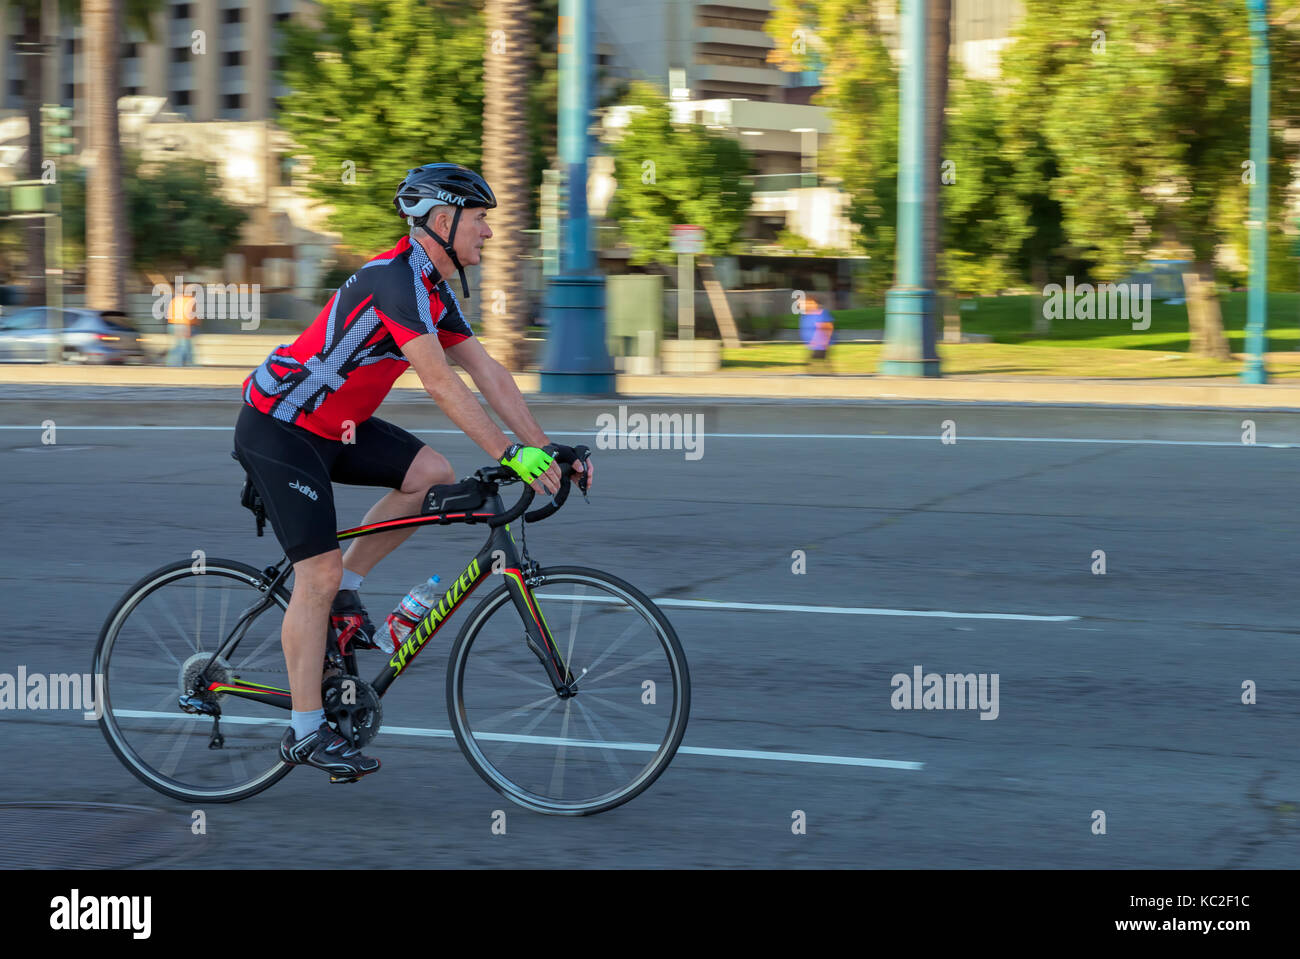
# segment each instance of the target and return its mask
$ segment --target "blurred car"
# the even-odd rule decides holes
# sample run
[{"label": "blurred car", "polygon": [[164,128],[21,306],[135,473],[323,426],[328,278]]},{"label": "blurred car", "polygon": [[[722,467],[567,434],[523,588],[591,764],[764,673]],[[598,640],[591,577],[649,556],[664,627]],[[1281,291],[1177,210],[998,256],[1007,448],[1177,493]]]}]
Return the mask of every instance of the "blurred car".
[{"label": "blurred car", "polygon": [[[64,360],[77,362],[100,363],[144,362],[148,357],[140,334],[121,313],[79,308],[59,310],[62,326],[59,335],[62,345],[61,353]],[[0,362],[44,362],[48,360],[54,332],[51,328],[51,315],[55,311],[47,307],[30,307],[15,310],[0,317]]]}]

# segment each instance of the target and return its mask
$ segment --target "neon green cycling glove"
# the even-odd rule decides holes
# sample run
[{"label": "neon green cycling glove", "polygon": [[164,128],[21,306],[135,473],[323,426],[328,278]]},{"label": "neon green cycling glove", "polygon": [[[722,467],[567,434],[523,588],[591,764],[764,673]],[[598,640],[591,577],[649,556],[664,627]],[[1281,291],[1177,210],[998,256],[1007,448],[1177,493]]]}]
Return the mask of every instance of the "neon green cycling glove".
[{"label": "neon green cycling glove", "polygon": [[548,470],[553,461],[553,457],[540,448],[528,447],[515,443],[508,448],[500,460],[500,464],[513,470],[523,481],[531,483]]}]

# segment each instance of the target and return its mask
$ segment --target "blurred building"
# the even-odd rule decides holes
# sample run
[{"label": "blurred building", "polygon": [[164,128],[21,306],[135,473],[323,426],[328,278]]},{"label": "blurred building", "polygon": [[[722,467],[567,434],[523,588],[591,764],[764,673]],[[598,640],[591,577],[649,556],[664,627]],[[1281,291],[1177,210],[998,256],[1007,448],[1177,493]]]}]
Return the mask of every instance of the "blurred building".
[{"label": "blurred building", "polygon": [[[191,121],[262,120],[275,116],[275,98],[288,91],[276,81],[278,26],[293,17],[310,13],[316,5],[312,0],[169,0],[153,19],[153,41],[137,30],[126,31],[122,48],[122,95],[166,98],[170,108]],[[74,128],[81,128],[85,96],[83,34],[79,19],[61,21],[57,97],[60,103],[74,108]],[[23,29],[17,3],[4,6],[5,42],[0,47],[0,77],[4,77],[3,110],[23,110],[24,96],[21,60],[15,48]]]},{"label": "blurred building", "polygon": [[[317,5],[313,0],[169,0],[153,19],[153,41],[136,29],[125,32],[122,47],[122,96],[119,101],[120,130],[124,147],[138,152],[145,163],[197,157],[215,163],[227,199],[250,209],[241,244],[217,273],[227,282],[259,283],[265,290],[299,290],[314,298],[322,261],[329,256],[335,240],[324,224],[324,209],[291,185],[290,141],[274,124],[277,98],[289,92],[279,80],[279,26],[291,18],[311,17]],[[3,6],[4,42],[0,47],[0,74],[5,80],[0,118],[0,181],[25,177],[27,130],[22,58],[17,52],[23,24],[15,4]],[[83,30],[78,20],[61,20],[57,100],[73,110],[72,127],[78,153],[84,145],[86,99]]]},{"label": "blurred building", "polygon": [[[776,41],[763,28],[772,10],[771,0],[730,0],[724,4],[699,0],[645,0],[631,5],[622,0],[595,0],[601,68],[609,77],[650,82],[670,96],[676,122],[699,124],[737,138],[754,156],[754,196],[750,234],[757,244],[772,243],[783,230],[798,235],[820,248],[846,250],[851,246],[853,228],[847,218],[848,197],[822,174],[819,163],[833,136],[828,109],[811,103],[821,86],[817,71],[783,72],[766,59]],[[951,57],[974,76],[996,77],[1000,55],[1024,9],[1021,0],[953,0]],[[595,211],[601,214],[614,190],[611,162],[595,163],[597,182],[591,190]],[[894,0],[875,0],[891,52],[898,56],[897,4]],[[604,135],[615,139],[629,118],[627,109],[615,107],[604,118]]]}]

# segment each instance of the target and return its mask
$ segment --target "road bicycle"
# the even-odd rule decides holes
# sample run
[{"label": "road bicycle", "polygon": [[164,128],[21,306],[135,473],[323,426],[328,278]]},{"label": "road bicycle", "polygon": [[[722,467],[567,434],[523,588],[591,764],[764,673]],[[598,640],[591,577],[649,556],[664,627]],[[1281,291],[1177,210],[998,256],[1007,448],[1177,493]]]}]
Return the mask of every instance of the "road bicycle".
[{"label": "road bicycle", "polygon": [[[504,509],[499,488],[520,480],[510,468],[481,468],[468,480],[431,487],[418,514],[338,531],[339,541],[411,526],[484,523],[489,527],[487,542],[368,683],[359,677],[356,649],[341,647],[331,627],[323,675],[323,702],[328,722],[359,748],[372,742],[383,727],[382,698],[478,587],[495,574],[503,579],[469,614],[450,650],[445,680],[449,730],[406,728],[392,730],[396,735],[454,737],[467,761],[489,785],[513,802],[540,813],[578,817],[612,809],[642,793],[664,772],[682,740],[689,716],[690,686],[687,662],[673,627],[651,600],[621,578],[578,566],[542,567],[527,554],[526,526],[556,513],[569,497],[571,463],[562,463],[562,489],[545,505],[526,513],[536,494],[529,485],[510,509]],[[161,567],[134,584],[106,617],[94,655],[94,673],[104,677],[101,729],[115,754],[138,778],[157,791],[186,802],[230,802],[246,799],[275,784],[293,769],[278,753],[291,702],[279,635],[292,567],[287,557],[263,569],[232,560],[198,558]],[[266,514],[249,479],[240,502],[254,511],[261,536]]]}]

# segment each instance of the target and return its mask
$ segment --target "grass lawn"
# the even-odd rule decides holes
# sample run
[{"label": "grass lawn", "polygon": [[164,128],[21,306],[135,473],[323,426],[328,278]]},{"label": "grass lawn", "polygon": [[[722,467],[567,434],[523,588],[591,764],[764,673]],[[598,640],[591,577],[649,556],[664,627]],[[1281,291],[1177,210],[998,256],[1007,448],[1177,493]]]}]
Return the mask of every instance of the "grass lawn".
[{"label": "grass lawn", "polygon": [[[939,345],[942,369],[949,374],[975,373],[1053,376],[1162,378],[1234,376],[1240,372],[1242,361],[1215,361],[1188,355],[1189,339],[1186,306],[1152,302],[1149,329],[1133,331],[1130,320],[1053,320],[1049,331],[1034,330],[1034,321],[1041,311],[1041,298],[1024,295],[974,298],[963,302],[969,308],[960,312],[962,332],[991,335],[993,343]],[[805,367],[806,349],[799,343],[758,344],[739,350],[723,350],[723,363],[726,368],[792,372]],[[1300,293],[1274,293],[1270,294],[1267,349],[1271,352],[1300,352]],[[877,344],[842,344],[831,347],[833,370],[845,373],[876,373],[882,347]],[[1233,292],[1220,297],[1225,329],[1233,353],[1245,352],[1246,292]],[[834,311],[837,327],[844,329],[884,329],[884,306],[860,309]],[[1267,365],[1271,375],[1293,376],[1300,372],[1300,357],[1280,357]],[[798,328],[798,316],[782,318],[784,328]]]},{"label": "grass lawn", "polygon": [[[1166,350],[1106,349],[1076,346],[1010,345],[999,343],[967,344],[942,344],[938,345],[942,373],[949,375],[972,374],[1079,377],[1167,379],[1238,376],[1243,364],[1239,361],[1217,361]],[[723,368],[738,371],[780,373],[804,372],[807,366],[807,348],[798,343],[766,343],[722,351]],[[848,374],[877,374],[883,347],[879,344],[833,344],[829,354],[833,372]],[[1271,378],[1300,378],[1300,354],[1268,362],[1267,368]]]},{"label": "grass lawn", "polygon": [[[1186,351],[1189,339],[1185,306],[1152,302],[1150,328],[1140,331],[1131,329],[1131,320],[1053,320],[1050,332],[1037,332],[1033,323],[1041,308],[1038,297],[1024,295],[974,298],[962,302],[967,308],[960,313],[963,332],[991,335],[997,343],[1073,345],[1121,349],[1153,349]],[[1271,293],[1269,299],[1268,335],[1270,351],[1300,351],[1300,293]],[[1233,351],[1243,350],[1247,309],[1247,293],[1233,292],[1220,297],[1224,323]],[[833,311],[836,323],[840,328],[883,329],[886,317],[883,305],[861,309]],[[783,317],[780,325],[787,329],[798,329],[799,316]]]}]

